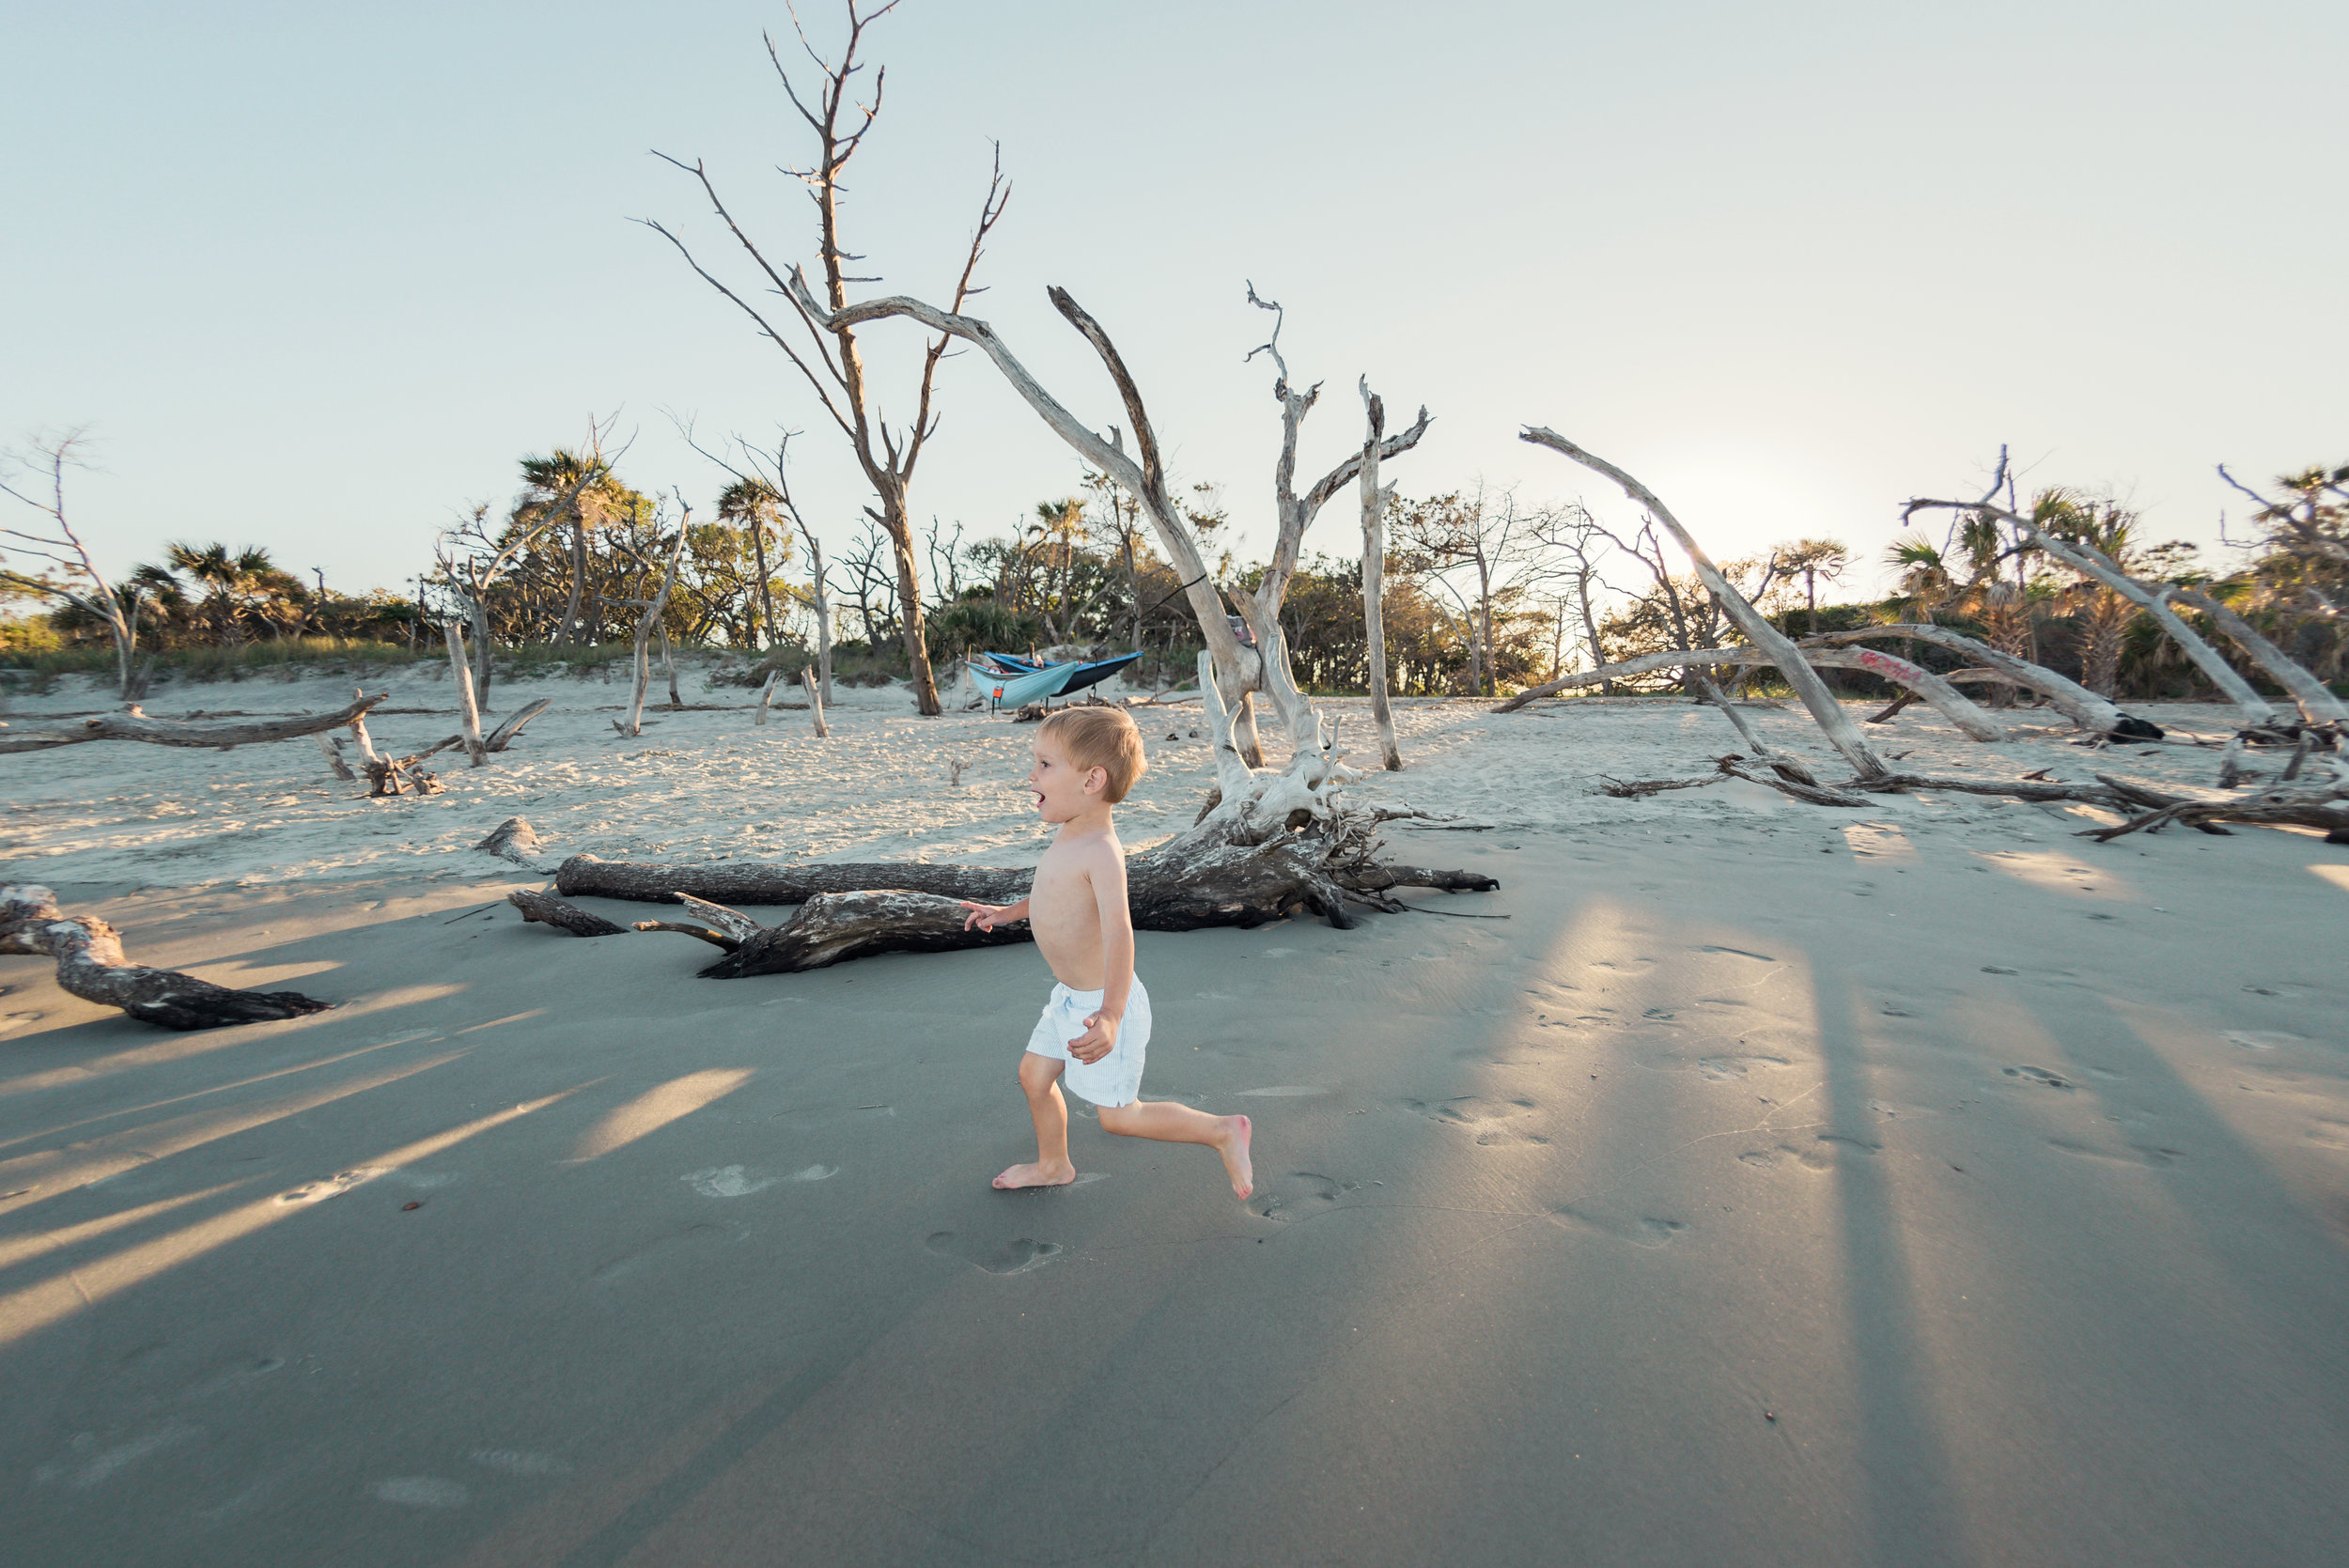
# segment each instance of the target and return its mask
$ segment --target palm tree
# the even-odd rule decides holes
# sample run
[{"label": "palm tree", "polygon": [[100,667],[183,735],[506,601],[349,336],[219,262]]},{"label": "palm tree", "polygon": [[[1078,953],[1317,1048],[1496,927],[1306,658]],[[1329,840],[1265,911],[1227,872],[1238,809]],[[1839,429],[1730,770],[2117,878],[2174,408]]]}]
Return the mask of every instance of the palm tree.
[{"label": "palm tree", "polygon": [[758,651],[762,633],[770,642],[775,635],[775,623],[766,542],[771,533],[783,542],[783,559],[788,559],[791,545],[788,530],[783,526],[784,502],[779,490],[763,477],[740,477],[722,490],[717,504],[717,519],[744,532],[752,542],[757,578],[759,616],[752,629],[751,651]]},{"label": "palm tree", "polygon": [[1816,636],[1818,629],[1816,612],[1816,582],[1823,579],[1831,582],[1839,580],[1851,562],[1851,550],[1841,541],[1829,538],[1805,538],[1782,548],[1777,552],[1782,570],[1800,574],[1805,580],[1808,629],[1807,634]]},{"label": "palm tree", "polygon": [[[2068,489],[2055,488],[2040,492],[2032,504],[2032,521],[2059,538],[2092,545],[2130,576],[2139,573],[2134,532],[2138,515],[2109,499],[2097,499]],[[2082,615],[2082,683],[2102,696],[2113,696],[2126,630],[2140,612],[2118,591],[2085,578],[2072,591]]]},{"label": "palm tree", "polygon": [[525,456],[520,465],[525,489],[514,505],[510,521],[526,527],[538,521],[545,510],[584,479],[586,483],[569,507],[570,585],[558,640],[574,644],[580,640],[580,613],[587,574],[586,531],[599,522],[611,510],[625,509],[626,491],[612,479],[610,466],[598,455],[581,456],[559,446],[545,456]]}]

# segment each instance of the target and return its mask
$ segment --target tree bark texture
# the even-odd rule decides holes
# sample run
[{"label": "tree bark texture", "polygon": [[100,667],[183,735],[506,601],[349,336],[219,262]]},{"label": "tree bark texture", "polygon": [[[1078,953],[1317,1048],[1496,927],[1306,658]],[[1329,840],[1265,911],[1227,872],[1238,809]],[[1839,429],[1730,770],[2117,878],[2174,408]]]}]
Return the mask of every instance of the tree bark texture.
[{"label": "tree bark texture", "polygon": [[352,724],[389,696],[389,692],[362,697],[339,712],[267,721],[202,724],[149,718],[135,705],[122,712],[91,717],[76,726],[46,729],[21,729],[0,725],[0,753],[38,751],[95,740],[118,739],[183,747],[222,749],[301,737]]},{"label": "tree bark texture", "polygon": [[58,986],[82,1000],[117,1008],[142,1022],[184,1031],[294,1017],[324,1011],[332,1004],[291,991],[248,991],[223,987],[185,974],[132,964],[122,952],[119,935],[110,924],[95,916],[64,916],[52,891],[39,885],[0,887],[0,955],[44,955],[54,958]]}]

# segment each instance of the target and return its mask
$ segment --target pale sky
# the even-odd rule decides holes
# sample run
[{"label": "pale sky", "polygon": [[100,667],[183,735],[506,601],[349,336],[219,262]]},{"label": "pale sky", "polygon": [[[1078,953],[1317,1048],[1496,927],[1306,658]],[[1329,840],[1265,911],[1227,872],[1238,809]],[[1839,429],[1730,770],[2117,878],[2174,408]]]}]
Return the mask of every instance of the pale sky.
[{"label": "pale sky", "polygon": [[[1610,500],[1595,481],[1515,439],[1520,424],[1547,425],[1641,474],[1720,557],[1822,532],[1878,555],[1906,495],[1967,489],[2008,442],[2035,482],[2113,488],[2145,509],[2154,535],[2212,540],[2231,498],[2212,465],[2253,475],[2349,458],[2338,349],[2349,325],[2338,63],[2349,51],[2349,7],[2321,3],[1610,4],[906,2],[868,37],[891,74],[884,114],[854,172],[850,239],[890,290],[943,298],[999,140],[1015,190],[975,305],[1050,387],[1097,426],[1124,421],[1105,375],[1043,295],[1064,284],[1118,340],[1182,475],[1218,483],[1252,555],[1267,542],[1278,417],[1244,281],[1288,306],[1291,370],[1328,382],[1299,466],[1318,474],[1361,439],[1360,374],[1404,417],[1424,401],[1434,431],[1389,474],[1411,495],[1487,480],[1537,499]],[[0,10],[8,219],[0,231],[0,436],[88,423],[105,470],[76,481],[76,515],[117,566],[178,536],[257,543],[342,589],[402,582],[428,564],[431,536],[472,501],[508,501],[520,455],[577,439],[592,411],[638,434],[623,475],[708,506],[721,477],[677,441],[662,410],[695,415],[704,436],[803,428],[796,483],[823,534],[850,537],[864,496],[849,456],[781,358],[633,217],[660,217],[747,284],[694,189],[647,149],[704,158],[775,260],[813,259],[807,204],[773,169],[807,147],[758,44],[780,5],[6,5]],[[1076,459],[974,355],[951,363],[912,505],[986,535],[1076,486]],[[1307,548],[1359,549],[1349,504],[1325,511]],[[906,410],[911,384],[880,329],[885,409]],[[811,31],[836,39],[837,9],[808,0]]]}]

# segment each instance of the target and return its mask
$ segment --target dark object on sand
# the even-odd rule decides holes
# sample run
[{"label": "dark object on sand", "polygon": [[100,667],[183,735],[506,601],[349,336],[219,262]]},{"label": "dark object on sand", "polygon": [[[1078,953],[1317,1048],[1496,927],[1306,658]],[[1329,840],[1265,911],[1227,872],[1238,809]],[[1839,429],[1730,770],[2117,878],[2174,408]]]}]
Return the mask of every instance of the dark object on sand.
[{"label": "dark object on sand", "polygon": [[181,973],[134,965],[123,954],[118,934],[110,924],[95,916],[64,916],[52,891],[39,885],[0,887],[0,954],[54,957],[60,987],[84,1000],[117,1008],[142,1022],[185,1031],[300,1017],[325,1010],[333,1004],[291,991],[258,992],[227,988]]}]

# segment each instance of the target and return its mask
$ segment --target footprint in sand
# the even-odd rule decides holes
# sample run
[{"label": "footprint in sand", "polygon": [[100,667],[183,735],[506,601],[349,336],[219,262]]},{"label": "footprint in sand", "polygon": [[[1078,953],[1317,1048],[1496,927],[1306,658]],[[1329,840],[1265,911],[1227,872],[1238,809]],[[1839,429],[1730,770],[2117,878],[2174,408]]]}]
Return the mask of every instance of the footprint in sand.
[{"label": "footprint in sand", "polygon": [[682,1249],[697,1250],[745,1240],[749,1232],[726,1225],[701,1223],[686,1226],[656,1237],[595,1267],[591,1276],[599,1281],[610,1281],[639,1271],[647,1264],[666,1261]]},{"label": "footprint in sand", "polygon": [[369,1490],[378,1500],[411,1507],[450,1509],[464,1506],[470,1499],[470,1490],[460,1483],[443,1478],[428,1476],[390,1477],[376,1483]]},{"label": "footprint in sand", "polygon": [[1411,1111],[1441,1126],[1472,1131],[1479,1145],[1497,1145],[1517,1142],[1547,1145],[1549,1139],[1522,1130],[1515,1124],[1536,1108],[1536,1102],[1524,1098],[1499,1101],[1469,1094],[1435,1103],[1406,1099],[1401,1103]]},{"label": "footprint in sand", "polygon": [[1551,1211],[1546,1218],[1556,1227],[1571,1232],[1600,1234],[1643,1248],[1654,1249],[1666,1247],[1689,1229],[1686,1223],[1659,1217],[1645,1217],[1630,1221],[1597,1216],[1570,1206]]},{"label": "footprint in sand", "polygon": [[2002,1070],[2005,1076],[2023,1078],[2047,1088],[2061,1090],[2069,1090],[2074,1086],[2061,1076],[2033,1065],[2008,1066]]},{"label": "footprint in sand", "polygon": [[2304,1037],[2287,1032],[2274,1031],[2228,1031],[2223,1037],[2241,1048],[2265,1051],[2306,1042]]},{"label": "footprint in sand", "polygon": [[[779,1178],[751,1172],[740,1164],[719,1168],[710,1168],[683,1175],[678,1179],[692,1186],[696,1192],[706,1197],[721,1199],[740,1198],[773,1186]],[[819,1180],[823,1178],[802,1171],[793,1180]],[[811,1172],[822,1167],[810,1167]]]},{"label": "footprint in sand", "polygon": [[1278,1177],[1259,1177],[1256,1194],[1249,1205],[1264,1218],[1284,1221],[1299,1220],[1335,1205],[1344,1193],[1355,1189],[1359,1185],[1315,1172],[1299,1172]]},{"label": "footprint in sand", "polygon": [[1809,1145],[1780,1144],[1771,1148],[1749,1151],[1738,1155],[1739,1162],[1757,1168],[1769,1168],[1783,1162],[1793,1162],[1813,1172],[1823,1172],[1833,1168],[1839,1155],[1847,1152],[1871,1155],[1880,1152],[1882,1145],[1872,1141],[1831,1133],[1819,1134]]},{"label": "footprint in sand", "polygon": [[1015,1275],[1039,1267],[1061,1256],[1065,1250],[1058,1244],[1019,1236],[1003,1243],[991,1243],[976,1237],[965,1237],[952,1232],[941,1231],[928,1235],[926,1244],[930,1251],[967,1263],[993,1275]]},{"label": "footprint in sand", "polygon": [[1735,1056],[1727,1055],[1702,1058],[1696,1065],[1701,1077],[1713,1081],[1728,1081],[1745,1079],[1753,1067],[1783,1067],[1789,1065],[1787,1059],[1757,1055]]}]

